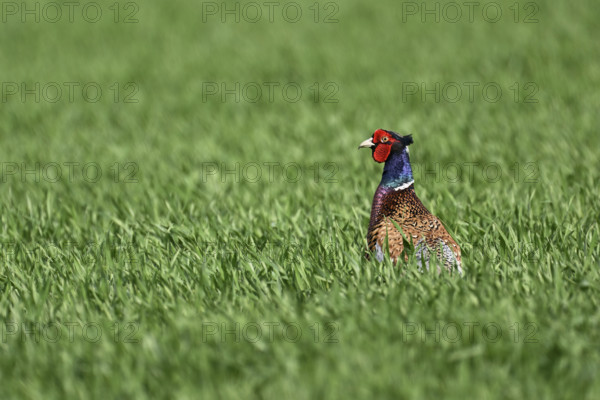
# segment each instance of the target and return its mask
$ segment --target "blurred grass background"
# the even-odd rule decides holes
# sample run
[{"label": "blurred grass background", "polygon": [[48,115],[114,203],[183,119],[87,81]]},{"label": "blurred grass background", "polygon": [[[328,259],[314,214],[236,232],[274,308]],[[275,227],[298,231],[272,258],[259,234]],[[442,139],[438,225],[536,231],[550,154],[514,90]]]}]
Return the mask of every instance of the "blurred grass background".
[{"label": "blurred grass background", "polygon": [[[2,398],[128,397],[197,398],[420,398],[438,396],[446,398],[595,398],[599,396],[598,228],[600,35],[598,2],[481,2],[474,10],[472,23],[463,4],[382,1],[374,5],[348,0],[337,2],[277,2],[271,23],[265,5],[256,24],[247,2],[96,2],[83,14],[86,1],[75,7],[71,23],[66,2],[56,23],[48,2],[3,3],[0,41],[2,81],[2,135],[0,311],[3,320],[0,360]],[[415,186],[424,204],[442,220],[464,250],[465,279],[417,273],[414,260],[401,267],[363,259],[370,204],[382,170],[366,152],[357,152],[357,145],[379,127],[415,135],[410,157],[419,170]],[[221,93],[220,88],[277,83],[271,102],[265,89],[257,102]],[[282,178],[279,166],[271,180],[266,163],[300,166],[299,180]],[[90,83],[103,90],[98,102],[86,101],[79,89]],[[286,101],[281,89],[292,82],[303,90],[298,102]],[[59,100],[50,103],[42,89],[53,82],[64,89]],[[501,88],[502,96],[494,103],[480,91],[489,82]],[[261,180],[250,182],[241,171],[251,163],[260,165]],[[84,179],[81,168],[91,163],[103,173],[97,180]],[[446,179],[452,164],[464,171],[460,180]],[[292,24],[293,9],[282,15],[284,7],[300,8],[302,17]],[[497,181],[485,173],[489,164],[502,171]],[[39,100],[23,91],[40,83]],[[290,340],[289,323],[299,329],[301,338]],[[60,166],[61,179],[50,179],[53,164]],[[77,85],[71,102],[64,82]],[[454,20],[453,4],[461,6],[462,18]],[[472,102],[465,83],[476,82]],[[457,101],[451,87],[454,83],[463,89]],[[421,15],[422,8],[435,9],[440,13]],[[222,7],[241,11],[221,16]],[[37,6],[40,14],[20,14]],[[495,339],[492,327],[499,327],[503,334]],[[240,166],[238,175],[222,172]],[[279,323],[270,338],[269,323]],[[220,93],[208,94],[215,83]],[[453,341],[456,325],[462,333]]]}]

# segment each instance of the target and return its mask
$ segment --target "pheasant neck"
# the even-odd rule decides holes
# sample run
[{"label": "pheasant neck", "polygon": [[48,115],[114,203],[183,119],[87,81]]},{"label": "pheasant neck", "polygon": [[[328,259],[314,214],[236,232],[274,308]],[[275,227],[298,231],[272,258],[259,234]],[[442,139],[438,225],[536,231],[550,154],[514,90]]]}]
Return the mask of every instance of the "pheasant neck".
[{"label": "pheasant neck", "polygon": [[392,152],[385,163],[382,178],[380,184],[380,186],[390,189],[399,190],[403,190],[411,186],[414,181],[412,170],[410,163],[408,149],[404,148],[401,152]]}]

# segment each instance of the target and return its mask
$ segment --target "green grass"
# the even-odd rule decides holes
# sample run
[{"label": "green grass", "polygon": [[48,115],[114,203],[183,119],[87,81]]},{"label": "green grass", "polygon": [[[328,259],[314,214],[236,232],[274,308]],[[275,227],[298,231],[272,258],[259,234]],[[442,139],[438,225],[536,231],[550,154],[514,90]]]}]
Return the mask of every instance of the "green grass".
[{"label": "green grass", "polygon": [[[304,15],[298,23],[285,22],[278,7],[273,21],[253,23],[202,15],[202,2],[139,2],[138,24],[113,23],[112,2],[100,2],[104,15],[98,23],[87,23],[77,8],[74,22],[50,23],[8,15],[0,27],[0,69],[5,91],[22,83],[97,83],[104,91],[98,102],[86,102],[79,91],[54,103],[32,96],[8,95],[2,101],[0,203],[2,207],[0,286],[0,397],[5,398],[510,398],[600,398],[599,205],[600,9],[596,2],[538,2],[537,23],[521,22],[530,11],[521,3],[518,24],[508,2],[500,2],[504,13],[497,23],[485,22],[478,7],[471,24],[466,15],[456,23],[403,15],[401,2],[387,1],[374,6],[351,0],[338,3],[337,23],[314,23],[311,2],[300,2]],[[417,272],[416,260],[398,266],[368,261],[363,258],[372,195],[380,179],[381,167],[356,146],[379,127],[415,136],[411,151],[418,195],[462,246],[465,278]],[[273,100],[235,102],[234,96],[206,96],[207,83],[278,83]],[[448,90],[437,103],[433,95],[407,95],[408,86],[434,88],[436,83]],[[302,88],[298,102],[285,101],[280,89],[291,81]],[[503,90],[497,103],[485,99],[480,89],[492,81]],[[288,166],[286,179],[278,166],[270,178],[267,162]],[[464,89],[458,102],[446,101],[454,96],[452,81]],[[135,83],[137,104],[123,102]],[[468,99],[467,82],[477,82],[473,102]],[[319,22],[334,9],[322,2]],[[88,179],[80,176],[85,163],[90,163]],[[54,183],[55,163],[64,174]],[[221,174],[239,165],[240,175]],[[67,162],[78,163],[69,179]],[[262,178],[252,183],[256,168],[259,164]],[[523,102],[536,88],[534,104]],[[131,12],[122,2],[120,19]],[[95,183],[94,165],[103,172]],[[464,174],[453,180],[457,164]],[[332,91],[337,102],[323,101]],[[22,176],[26,168],[40,173]],[[321,89],[315,102],[314,83]],[[303,176],[293,179],[298,166]]]}]

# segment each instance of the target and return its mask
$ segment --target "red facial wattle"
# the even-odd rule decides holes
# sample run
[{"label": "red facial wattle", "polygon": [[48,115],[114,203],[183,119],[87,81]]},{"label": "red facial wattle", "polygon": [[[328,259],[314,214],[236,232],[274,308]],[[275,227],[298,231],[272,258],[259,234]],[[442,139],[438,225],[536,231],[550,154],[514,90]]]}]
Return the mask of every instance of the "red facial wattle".
[{"label": "red facial wattle", "polygon": [[374,148],[373,155],[374,160],[380,163],[384,163],[387,159],[391,151],[392,144],[388,142],[389,143],[381,143],[379,144]]}]

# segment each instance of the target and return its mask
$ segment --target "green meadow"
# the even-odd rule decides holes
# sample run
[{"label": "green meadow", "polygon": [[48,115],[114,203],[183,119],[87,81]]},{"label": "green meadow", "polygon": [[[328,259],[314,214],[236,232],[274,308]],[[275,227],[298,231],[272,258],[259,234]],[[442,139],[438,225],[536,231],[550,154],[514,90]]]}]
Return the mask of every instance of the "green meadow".
[{"label": "green meadow", "polygon": [[[566,2],[362,2],[357,0],[273,2],[129,1],[0,3],[0,145],[0,398],[71,398],[282,399],[357,398],[600,399],[600,230],[600,134],[600,7],[596,1]],[[418,197],[440,219],[462,248],[464,277],[419,271],[414,257],[397,265],[364,258],[371,202],[383,170],[359,144],[379,127],[414,136],[410,151]]]}]

